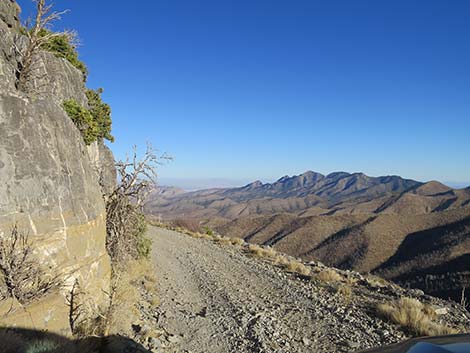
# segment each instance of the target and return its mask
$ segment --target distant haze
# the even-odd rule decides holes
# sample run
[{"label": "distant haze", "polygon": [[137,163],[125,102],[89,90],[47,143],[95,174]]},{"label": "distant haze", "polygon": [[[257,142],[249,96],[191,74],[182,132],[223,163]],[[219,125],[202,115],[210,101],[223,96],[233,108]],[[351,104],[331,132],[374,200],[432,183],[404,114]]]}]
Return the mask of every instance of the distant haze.
[{"label": "distant haze", "polygon": [[189,191],[216,188],[231,188],[236,187],[243,186],[252,181],[248,179],[236,179],[214,178],[159,178],[159,184],[163,186],[172,186],[180,188]]},{"label": "distant haze", "polygon": [[460,182],[444,181],[443,183],[451,187],[459,189],[459,188],[463,188],[470,187],[470,181],[468,182]]}]

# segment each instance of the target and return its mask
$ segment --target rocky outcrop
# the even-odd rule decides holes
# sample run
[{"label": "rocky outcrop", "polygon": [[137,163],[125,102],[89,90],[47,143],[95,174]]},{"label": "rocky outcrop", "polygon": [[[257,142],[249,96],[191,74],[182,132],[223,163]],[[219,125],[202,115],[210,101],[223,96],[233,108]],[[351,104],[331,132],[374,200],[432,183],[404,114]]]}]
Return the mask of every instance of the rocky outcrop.
[{"label": "rocky outcrop", "polygon": [[109,195],[114,189],[116,185],[117,175],[115,165],[114,157],[110,149],[102,142],[96,142],[88,146],[88,153],[94,169],[98,176],[99,180],[99,184],[103,195]]},{"label": "rocky outcrop", "polygon": [[19,229],[29,234],[38,258],[43,263],[51,266],[55,272],[60,274],[65,284],[59,291],[25,307],[19,307],[13,310],[10,302],[0,302],[0,319],[3,324],[50,330],[63,333],[69,332],[68,310],[66,297],[76,279],[85,291],[92,293],[98,304],[105,301],[104,291],[109,287],[110,271],[110,261],[105,248],[106,227],[102,185],[113,185],[115,178],[112,169],[113,154],[102,145],[96,145],[97,155],[84,144],[81,134],[61,107],[63,99],[73,98],[82,103],[86,102],[82,73],[67,62],[48,53],[43,53],[40,65],[46,75],[36,85],[42,89],[33,97],[25,97],[15,89],[15,69],[17,64],[11,48],[16,25],[14,16],[17,5],[9,0],[2,0],[0,7],[0,150],[0,236],[8,236],[13,225],[17,224]]},{"label": "rocky outcrop", "polygon": [[2,0],[0,3],[0,20],[9,28],[17,29],[19,26],[19,18],[20,8],[18,4],[13,0]]}]

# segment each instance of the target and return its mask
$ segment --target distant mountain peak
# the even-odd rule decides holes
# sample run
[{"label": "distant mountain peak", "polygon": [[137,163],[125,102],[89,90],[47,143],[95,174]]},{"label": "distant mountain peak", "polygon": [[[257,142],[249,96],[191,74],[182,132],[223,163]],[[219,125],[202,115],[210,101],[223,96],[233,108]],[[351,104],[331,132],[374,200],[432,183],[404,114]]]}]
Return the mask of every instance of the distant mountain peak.
[{"label": "distant mountain peak", "polygon": [[306,176],[304,177],[313,176],[322,176],[322,177],[324,176],[320,173],[315,172],[310,170],[309,170],[305,172],[298,176]]},{"label": "distant mountain peak", "polygon": [[261,181],[257,180],[243,187],[245,189],[252,189],[257,188],[263,186],[263,183]]},{"label": "distant mountain peak", "polygon": [[286,175],[282,177],[277,180],[276,183],[284,182],[285,181],[290,179],[291,177],[288,175]]},{"label": "distant mountain peak", "polygon": [[341,178],[349,176],[351,176],[351,174],[346,172],[340,171],[338,172],[333,172],[327,175],[326,178],[331,179]]}]

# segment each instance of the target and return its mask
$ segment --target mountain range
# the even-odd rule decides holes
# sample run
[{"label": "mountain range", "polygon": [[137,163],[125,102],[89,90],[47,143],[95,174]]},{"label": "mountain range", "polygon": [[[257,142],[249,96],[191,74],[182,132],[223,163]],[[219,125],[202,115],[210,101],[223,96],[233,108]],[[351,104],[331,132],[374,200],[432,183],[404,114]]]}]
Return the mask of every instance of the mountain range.
[{"label": "mountain range", "polygon": [[361,173],[338,172],[325,175],[310,171],[296,176],[285,176],[273,183],[254,182],[242,187],[223,189],[212,189],[189,192],[166,186],[154,194],[147,207],[147,212],[166,220],[184,219],[196,221],[214,228],[221,234],[239,237],[251,242],[272,246],[278,250],[308,260],[318,259],[330,266],[367,272],[372,272],[405,285],[413,285],[436,295],[458,297],[462,286],[470,286],[470,187],[463,189],[454,189],[436,181],[424,183],[395,176],[371,177]]}]

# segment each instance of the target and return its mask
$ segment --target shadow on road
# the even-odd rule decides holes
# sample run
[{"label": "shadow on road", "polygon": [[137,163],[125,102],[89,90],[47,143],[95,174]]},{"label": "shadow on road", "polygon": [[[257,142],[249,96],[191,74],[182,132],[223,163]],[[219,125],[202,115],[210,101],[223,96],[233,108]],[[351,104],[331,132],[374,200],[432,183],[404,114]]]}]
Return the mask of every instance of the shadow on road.
[{"label": "shadow on road", "polygon": [[0,353],[28,353],[32,352],[49,353],[151,353],[141,345],[131,339],[121,336],[116,335],[105,337],[92,337],[74,340],[56,334],[40,331],[16,328],[0,328]]}]

